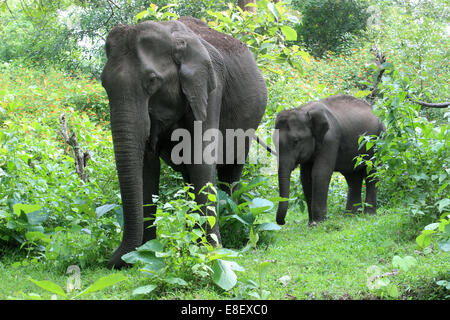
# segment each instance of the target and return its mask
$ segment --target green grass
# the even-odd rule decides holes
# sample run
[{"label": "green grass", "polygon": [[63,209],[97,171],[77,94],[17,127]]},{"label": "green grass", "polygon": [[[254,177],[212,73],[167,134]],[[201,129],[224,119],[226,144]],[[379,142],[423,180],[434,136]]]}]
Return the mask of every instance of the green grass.
[{"label": "green grass", "polygon": [[[396,255],[403,257],[409,255],[416,257],[417,264],[406,272],[399,271],[397,275],[388,277],[398,288],[400,293],[399,299],[444,299],[446,294],[435,282],[442,279],[448,279],[448,255],[436,248],[427,254],[416,252],[415,238],[416,234],[410,226],[411,218],[397,210],[383,210],[378,216],[358,215],[333,215],[326,221],[315,227],[307,227],[305,215],[292,210],[285,226],[266,244],[262,243],[256,249],[252,249],[243,254],[237,261],[246,271],[239,273],[239,280],[246,278],[257,282],[261,281],[261,289],[271,292],[268,299],[379,299],[382,293],[369,290],[366,283],[368,278],[366,271],[369,266],[376,265],[384,272],[390,272],[394,269],[392,265],[392,258]],[[43,298],[51,298],[51,294],[46,292],[27,280],[29,276],[36,280],[50,280],[64,287],[69,276],[60,271],[55,273],[48,266],[31,263],[26,266],[12,267],[13,263],[24,259],[23,255],[14,250],[7,250],[0,264],[0,299],[27,299],[30,293],[37,293]],[[156,299],[230,299],[238,295],[241,285],[240,283],[229,292],[225,292],[210,282],[191,284],[186,288],[170,288],[158,291],[149,298]],[[89,299],[132,299],[132,290],[146,283],[137,267],[121,271],[127,276],[127,280],[110,288],[85,296]],[[100,266],[81,270],[81,287],[85,288],[99,278],[108,274],[115,272]],[[264,261],[270,263],[261,280],[258,274],[258,265]],[[279,279],[284,276],[290,276],[290,280],[283,284]],[[384,298],[390,298],[383,293]]]}]

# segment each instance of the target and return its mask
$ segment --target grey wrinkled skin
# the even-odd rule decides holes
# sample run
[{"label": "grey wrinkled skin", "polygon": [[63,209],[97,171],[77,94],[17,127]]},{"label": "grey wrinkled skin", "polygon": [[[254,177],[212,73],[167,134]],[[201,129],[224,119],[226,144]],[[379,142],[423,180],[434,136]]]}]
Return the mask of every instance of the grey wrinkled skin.
[{"label": "grey wrinkled skin", "polygon": [[[362,100],[347,95],[337,95],[318,101],[310,102],[296,109],[280,111],[276,119],[274,139],[278,139],[278,167],[279,189],[281,197],[289,198],[290,180],[291,173],[296,167],[300,166],[301,181],[308,208],[309,224],[313,224],[326,219],[328,190],[332,173],[336,171],[343,174],[348,185],[348,191],[346,211],[356,212],[361,203],[361,190],[363,179],[366,183],[366,201],[368,205],[364,210],[369,213],[376,213],[376,180],[367,177],[366,166],[360,165],[355,169],[355,157],[361,154],[368,154],[368,159],[373,156],[373,148],[366,152],[365,147],[358,151],[358,140],[361,135],[380,135],[386,128],[373,113],[371,106]],[[279,202],[276,220],[279,225],[284,224],[289,201]]]},{"label": "grey wrinkled skin", "polygon": [[[182,174],[185,182],[193,185],[196,193],[208,182],[215,182],[216,168],[219,181],[230,183],[240,180],[243,164],[212,165],[208,164],[173,164],[170,159],[171,151],[178,141],[171,141],[171,133],[178,128],[184,128],[193,133],[194,121],[202,121],[203,132],[211,128],[219,128],[225,137],[225,129],[257,129],[266,107],[267,93],[265,82],[255,63],[253,55],[243,43],[231,37],[208,28],[203,21],[184,16],[177,21],[163,22],[144,22],[133,26],[125,25],[118,26],[111,30],[106,41],[107,62],[102,73],[102,83],[107,92],[110,104],[111,124],[115,156],[124,213],[124,230],[122,242],[109,261],[109,267],[121,267],[125,265],[121,257],[147,241],[156,237],[156,230],[150,227],[156,206],[142,206],[152,203],[152,195],[158,195],[160,170],[160,158]],[[214,233],[220,241],[220,234],[217,223],[208,234]],[[206,203],[206,195],[199,195],[196,200],[200,205]],[[192,157],[199,151],[193,148]],[[245,149],[245,157],[248,152],[248,144]],[[205,210],[204,214],[215,214]],[[151,218],[144,223],[143,218]]]}]

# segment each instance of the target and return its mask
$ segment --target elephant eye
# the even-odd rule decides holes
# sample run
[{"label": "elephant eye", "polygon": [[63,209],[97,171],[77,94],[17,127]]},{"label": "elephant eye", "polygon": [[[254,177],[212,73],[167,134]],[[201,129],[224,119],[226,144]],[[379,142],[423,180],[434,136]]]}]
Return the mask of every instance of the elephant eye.
[{"label": "elephant eye", "polygon": [[152,82],[156,81],[157,77],[155,73],[151,73],[148,78],[148,81],[151,82]]}]

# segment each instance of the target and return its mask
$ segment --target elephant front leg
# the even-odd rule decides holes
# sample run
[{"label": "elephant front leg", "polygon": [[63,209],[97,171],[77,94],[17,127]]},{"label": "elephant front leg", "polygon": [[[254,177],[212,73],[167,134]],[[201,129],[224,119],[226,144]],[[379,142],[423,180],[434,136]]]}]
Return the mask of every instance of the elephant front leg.
[{"label": "elephant front leg", "polygon": [[312,197],[312,165],[308,164],[302,164],[300,167],[300,177],[302,185],[303,190],[307,204],[308,214],[309,220],[309,224],[313,224],[312,211],[311,203]]},{"label": "elephant front leg", "polygon": [[312,186],[311,209],[311,217],[310,224],[315,223],[322,221],[326,219],[327,207],[327,201],[328,191],[329,185],[333,171],[333,169],[325,165],[319,163],[315,163],[312,170]]},{"label": "elephant front leg", "polygon": [[156,238],[156,229],[153,225],[154,220],[157,207],[153,202],[153,195],[159,195],[160,164],[159,157],[150,151],[146,151],[144,159],[143,178],[143,184],[144,218],[143,243]]}]

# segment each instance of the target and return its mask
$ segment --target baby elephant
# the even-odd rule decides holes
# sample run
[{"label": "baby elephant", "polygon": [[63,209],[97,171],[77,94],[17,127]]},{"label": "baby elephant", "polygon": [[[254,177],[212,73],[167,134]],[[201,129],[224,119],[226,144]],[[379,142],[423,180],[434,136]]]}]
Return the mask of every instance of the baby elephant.
[{"label": "baby elephant", "polygon": [[[366,166],[360,165],[355,169],[355,157],[365,153],[372,158],[373,150],[358,149],[358,140],[361,135],[379,135],[385,130],[384,126],[372,112],[372,106],[362,100],[346,95],[337,95],[318,101],[310,102],[296,109],[282,111],[277,115],[275,127],[274,140],[277,146],[278,156],[278,175],[280,196],[288,199],[290,186],[290,174],[299,164],[301,169],[301,181],[307,202],[310,224],[326,219],[328,189],[332,173],[337,171],[343,174],[348,184],[348,193],[346,210],[354,212],[361,203],[361,194],[362,180],[366,179],[366,212],[376,213],[376,191],[375,181],[367,177]],[[285,223],[285,218],[288,207],[288,200],[279,203],[276,219],[277,223],[281,225]]]}]

